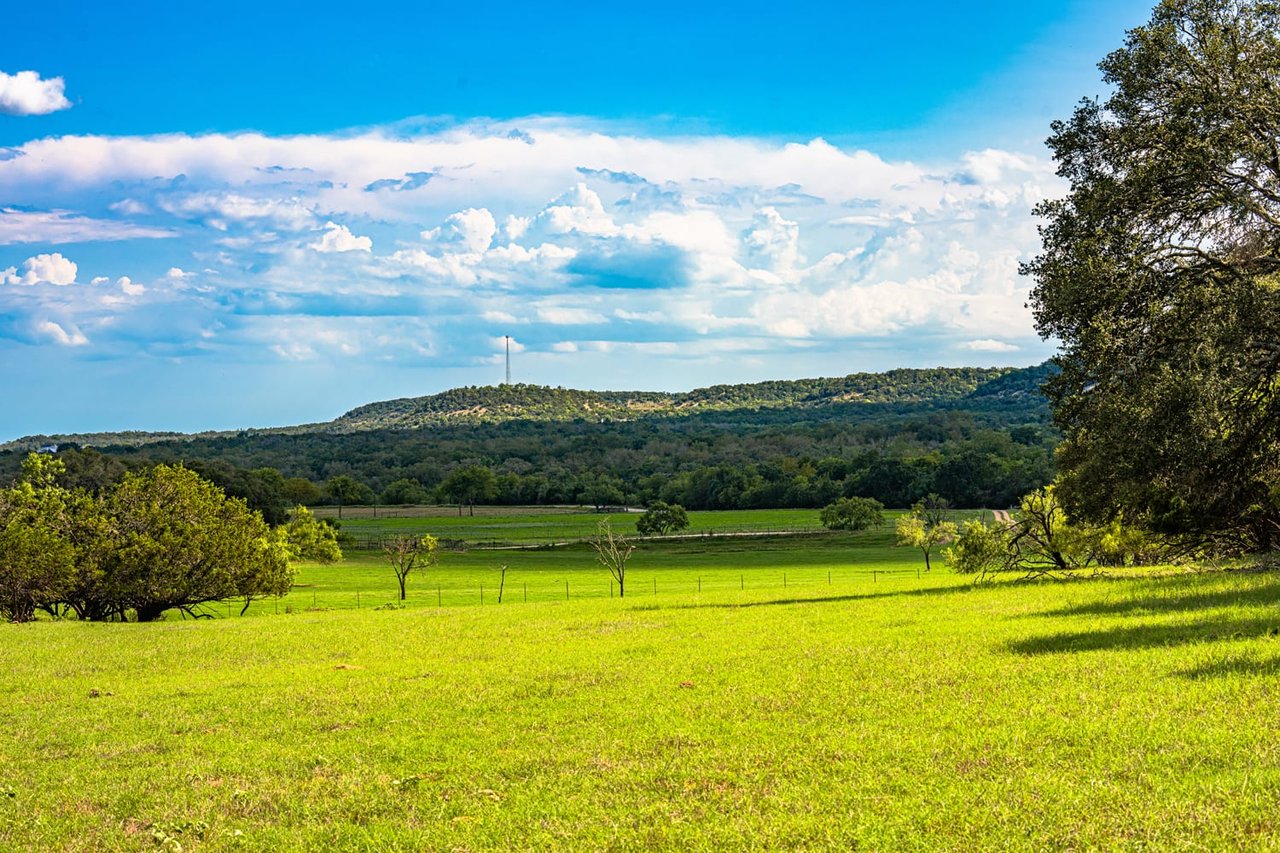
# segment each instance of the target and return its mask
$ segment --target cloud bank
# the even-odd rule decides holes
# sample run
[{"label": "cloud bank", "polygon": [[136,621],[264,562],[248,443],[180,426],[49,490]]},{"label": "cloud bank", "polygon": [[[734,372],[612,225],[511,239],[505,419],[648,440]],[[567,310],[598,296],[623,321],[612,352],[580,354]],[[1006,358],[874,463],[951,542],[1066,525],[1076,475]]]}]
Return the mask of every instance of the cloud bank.
[{"label": "cloud bank", "polygon": [[[551,366],[593,351],[597,365],[694,363],[709,377],[752,365],[762,375],[813,372],[803,354],[878,351],[897,363],[960,363],[981,354],[1034,359],[1045,351],[1033,331],[1017,263],[1038,248],[1031,206],[1061,190],[1048,160],[997,150],[969,152],[940,164],[893,161],[817,139],[790,143],[719,136],[649,137],[583,121],[530,119],[417,132],[401,127],[346,134],[277,137],[253,133],[132,137],[74,136],[31,141],[0,160],[0,279],[0,308],[15,319],[0,327],[0,342],[73,346],[100,359],[144,356],[279,361],[374,359],[401,366],[478,366],[491,364],[494,340],[513,333],[526,360]],[[826,374],[861,369],[859,364],[835,358]]]}]

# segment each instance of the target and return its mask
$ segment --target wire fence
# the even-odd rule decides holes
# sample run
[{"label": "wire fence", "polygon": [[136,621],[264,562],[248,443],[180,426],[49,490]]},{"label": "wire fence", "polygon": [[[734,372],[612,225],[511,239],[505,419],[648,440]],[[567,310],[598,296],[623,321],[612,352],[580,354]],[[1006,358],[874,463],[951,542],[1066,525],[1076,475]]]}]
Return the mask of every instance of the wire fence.
[{"label": "wire fence", "polygon": [[[593,535],[585,531],[563,531],[560,535],[490,536],[449,536],[452,532],[427,524],[398,527],[394,530],[364,531],[343,531],[344,540],[343,547],[359,551],[376,551],[401,536],[436,535],[442,548],[455,551],[476,550],[533,550],[589,544]],[[768,538],[822,535],[839,535],[843,531],[829,531],[818,523],[787,525],[746,523],[735,525],[725,525],[681,532],[673,534],[645,536],[624,532],[627,537],[639,544],[693,542],[713,539]],[[892,531],[892,524],[869,529],[868,533]]]},{"label": "wire fence", "polygon": [[[330,610],[428,608],[542,603],[625,597],[627,601],[694,596],[715,593],[731,595],[719,601],[732,606],[735,592],[746,596],[743,603],[757,600],[761,592],[814,598],[839,597],[857,590],[867,594],[890,584],[893,589],[937,587],[945,576],[937,571],[930,573],[920,568],[845,568],[820,571],[810,570],[784,571],[630,572],[625,576],[625,590],[604,572],[536,573],[504,578],[435,580],[429,576],[409,580],[406,599],[402,602],[395,586],[370,589],[348,589],[320,584],[296,586],[287,597],[254,602],[246,615],[258,615]],[[239,616],[242,603],[229,603],[213,609],[212,616]]]}]

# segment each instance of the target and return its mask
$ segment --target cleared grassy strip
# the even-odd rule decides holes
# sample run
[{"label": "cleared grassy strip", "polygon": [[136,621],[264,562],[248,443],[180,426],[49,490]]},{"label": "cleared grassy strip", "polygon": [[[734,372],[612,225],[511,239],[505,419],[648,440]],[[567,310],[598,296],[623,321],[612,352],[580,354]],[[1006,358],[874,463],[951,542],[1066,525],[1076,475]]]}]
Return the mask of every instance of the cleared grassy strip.
[{"label": "cleared grassy strip", "polygon": [[[373,518],[373,508],[346,508],[341,528],[364,544],[381,535],[430,533],[443,539],[463,541],[475,544],[533,544],[580,541],[594,534],[600,521],[607,519],[615,531],[633,535],[640,513],[598,513],[587,509],[508,507],[480,507],[476,516],[439,513],[440,507],[406,508],[377,509],[380,515]],[[689,535],[715,535],[777,531],[790,532],[822,532],[818,509],[769,509],[688,512],[690,527],[681,533]],[[316,513],[336,518],[336,508],[322,508]],[[885,518],[889,526],[902,511],[888,511]],[[962,511],[957,518],[968,518],[982,511]]]},{"label": "cleared grassy strip", "polygon": [[[885,531],[792,538],[663,541],[646,543],[636,551],[628,567],[628,599],[697,592],[821,589],[891,583],[932,586],[959,582],[955,576],[940,571],[926,576],[918,552],[891,547]],[[617,597],[617,588],[588,545],[573,546],[527,550],[442,552],[440,565],[409,575],[407,607],[423,607],[496,604],[502,564],[507,566],[503,604]],[[398,601],[398,589],[389,566],[380,554],[354,551],[342,563],[332,566],[303,564],[293,593],[279,601],[254,602],[247,616],[317,608],[341,609],[376,606]],[[237,616],[240,608],[233,606],[229,612]]]},{"label": "cleared grassy strip", "polygon": [[1280,650],[1280,577],[1207,573],[1060,584],[810,591],[804,595],[732,591],[524,606],[304,613],[271,618],[132,625],[37,624],[0,629],[0,849],[150,849],[157,826],[191,849],[795,849],[1275,849],[1280,846],[1280,743],[1275,736]]}]

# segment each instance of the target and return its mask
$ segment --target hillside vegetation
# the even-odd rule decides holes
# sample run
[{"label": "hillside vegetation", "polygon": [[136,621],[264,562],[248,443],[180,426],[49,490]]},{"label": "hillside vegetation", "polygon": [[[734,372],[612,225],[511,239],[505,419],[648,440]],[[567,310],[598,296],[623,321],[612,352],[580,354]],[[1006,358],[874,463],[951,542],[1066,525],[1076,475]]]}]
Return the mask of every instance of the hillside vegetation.
[{"label": "hillside vegetation", "polygon": [[856,373],[844,377],[769,381],[749,384],[719,385],[683,392],[593,391],[524,384],[462,387],[431,395],[371,403],[352,410],[329,422],[247,430],[204,431],[196,434],[134,430],[118,432],[32,435],[0,444],[0,451],[26,452],[51,443],[69,443],[99,447],[135,447],[151,443],[250,435],[330,434],[391,429],[395,430],[514,421],[542,422],[624,420],[647,417],[670,417],[709,412],[749,412],[765,409],[809,410],[849,402],[888,404],[956,402],[969,396],[1016,395],[1042,402],[1038,387],[1050,370],[1047,365],[1028,368],[968,368],[899,369],[881,373]]},{"label": "hillside vegetation", "polygon": [[840,377],[712,386],[687,392],[586,391],[524,384],[459,388],[434,395],[373,403],[353,410],[324,426],[335,431],[418,428],[448,423],[494,423],[512,420],[560,421],[578,419],[595,420],[677,416],[696,413],[785,408],[811,408],[849,402],[878,403],[906,403],[960,399],[978,391],[988,383],[1031,371],[1009,368],[896,369],[883,373],[861,373]]}]

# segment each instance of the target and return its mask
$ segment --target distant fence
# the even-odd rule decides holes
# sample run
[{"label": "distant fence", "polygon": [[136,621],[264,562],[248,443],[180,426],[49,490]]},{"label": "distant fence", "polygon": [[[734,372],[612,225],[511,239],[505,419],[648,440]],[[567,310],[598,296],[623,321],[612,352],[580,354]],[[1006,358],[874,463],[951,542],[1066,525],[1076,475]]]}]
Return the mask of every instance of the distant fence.
[{"label": "distant fence", "polygon": [[[320,585],[298,585],[284,599],[255,602],[249,615],[325,610],[422,608],[555,602],[618,597],[618,585],[602,571],[598,573],[576,572],[570,577],[508,577],[500,593],[498,578],[482,583],[432,583],[430,576],[410,581],[408,601],[401,603],[394,587],[364,590],[335,589]],[[786,595],[805,596],[817,601],[846,594],[851,587],[862,590],[890,582],[892,590],[935,587],[937,583],[918,584],[931,578],[920,568],[838,568],[827,570],[770,571],[752,570],[741,572],[722,571],[669,573],[635,572],[627,576],[626,600],[718,593],[774,592]],[[207,607],[217,617],[238,617],[239,603]],[[734,606],[734,598],[719,598],[714,606]],[[935,571],[931,577],[951,575]],[[755,598],[742,602],[749,605]]]},{"label": "distant fence", "polygon": [[[383,545],[403,535],[437,535],[442,548],[455,551],[476,550],[537,550],[587,544],[592,540],[589,536],[573,536],[554,538],[505,539],[496,538],[450,538],[439,535],[439,528],[425,524],[418,526],[408,526],[392,531],[343,531],[344,537],[349,537],[344,547],[356,550],[380,550]],[[841,531],[828,531],[819,524],[786,526],[745,524],[711,528],[665,535],[645,536],[627,533],[627,537],[639,544],[650,542],[674,542],[719,539],[723,540],[839,534]],[[892,526],[886,525],[871,530],[891,530]]]}]

